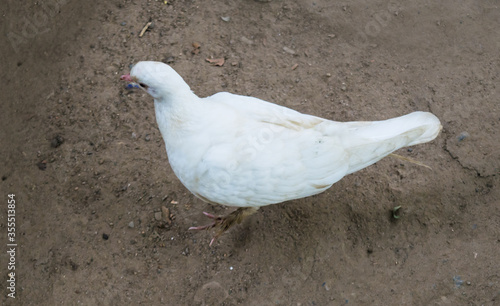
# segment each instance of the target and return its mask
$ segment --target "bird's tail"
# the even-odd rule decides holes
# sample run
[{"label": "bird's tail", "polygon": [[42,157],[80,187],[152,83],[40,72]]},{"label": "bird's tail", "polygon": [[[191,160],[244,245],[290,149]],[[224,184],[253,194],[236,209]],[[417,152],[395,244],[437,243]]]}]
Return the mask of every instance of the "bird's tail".
[{"label": "bird's tail", "polygon": [[348,122],[344,124],[348,131],[343,138],[344,147],[348,155],[349,165],[348,173],[352,173],[368,166],[376,162],[400,148],[404,147],[428,142],[436,138],[442,127],[438,118],[433,114],[426,112],[414,112],[407,115],[383,121],[367,122]]}]

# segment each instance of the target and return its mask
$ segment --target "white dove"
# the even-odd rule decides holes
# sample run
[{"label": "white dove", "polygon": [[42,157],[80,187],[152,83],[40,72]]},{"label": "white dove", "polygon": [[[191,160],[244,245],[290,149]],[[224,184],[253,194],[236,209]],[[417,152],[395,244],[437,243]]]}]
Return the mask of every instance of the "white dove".
[{"label": "white dove", "polygon": [[122,80],[135,83],[153,97],[157,122],[165,143],[168,159],[172,169],[184,186],[196,196],[206,202],[238,207],[235,211],[223,217],[219,217],[203,212],[207,216],[215,221],[210,225],[195,227],[189,229],[205,229],[216,228],[216,233],[210,244],[233,224],[238,224],[247,216],[256,212],[259,207],[314,195],[323,192],[345,176],[371,165],[400,148],[428,142],[436,138],[442,128],[439,119],[433,114],[426,112],[417,112],[384,121],[364,122],[337,122],[309,115],[256,98],[223,92],[202,99],[194,94],[188,85],[176,71],[163,62],[143,61],[133,66],[130,73],[122,76]]}]

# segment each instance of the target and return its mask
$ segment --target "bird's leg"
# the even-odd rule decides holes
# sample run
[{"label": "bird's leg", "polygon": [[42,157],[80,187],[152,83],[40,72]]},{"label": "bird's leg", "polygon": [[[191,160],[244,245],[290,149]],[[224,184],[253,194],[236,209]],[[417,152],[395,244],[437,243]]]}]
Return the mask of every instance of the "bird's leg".
[{"label": "bird's leg", "polygon": [[232,226],[236,224],[240,224],[245,218],[255,213],[259,209],[255,207],[241,207],[236,210],[225,216],[218,217],[206,212],[202,213],[209,218],[214,220],[214,222],[210,224],[203,226],[194,227],[190,227],[189,230],[207,230],[213,228],[217,229],[216,230],[215,234],[210,243],[210,246],[220,235],[226,231]]}]

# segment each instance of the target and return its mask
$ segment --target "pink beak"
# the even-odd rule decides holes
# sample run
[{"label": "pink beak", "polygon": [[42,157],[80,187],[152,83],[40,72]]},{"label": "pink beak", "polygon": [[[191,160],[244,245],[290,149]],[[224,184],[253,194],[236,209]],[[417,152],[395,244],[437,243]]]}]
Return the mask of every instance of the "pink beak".
[{"label": "pink beak", "polygon": [[122,80],[124,80],[128,82],[133,82],[132,78],[131,78],[130,74],[127,74],[123,75],[119,78]]}]

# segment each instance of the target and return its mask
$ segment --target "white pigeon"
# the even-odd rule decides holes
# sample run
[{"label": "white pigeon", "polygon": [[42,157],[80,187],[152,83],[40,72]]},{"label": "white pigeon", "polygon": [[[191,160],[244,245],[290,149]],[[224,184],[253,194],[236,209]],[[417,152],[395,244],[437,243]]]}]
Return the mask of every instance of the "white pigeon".
[{"label": "white pigeon", "polygon": [[439,119],[433,114],[426,112],[415,112],[389,120],[369,122],[337,122],[318,117],[300,113],[294,110],[255,98],[222,92],[202,99],[192,92],[189,86],[175,70],[163,62],[143,61],[132,67],[130,74],[123,75],[121,79],[136,84],[154,98],[156,119],[165,144],[169,162],[174,172],[186,188],[199,198],[206,202],[238,207],[235,211],[224,217],[217,217],[208,213],[203,213],[215,221],[209,225],[189,228],[202,229],[216,228],[216,233],[210,244],[233,224],[241,223],[243,218],[257,211],[259,207],[314,195],[323,192],[346,175],[362,169],[376,162],[400,148],[428,142],[436,138],[442,128]]}]

